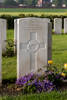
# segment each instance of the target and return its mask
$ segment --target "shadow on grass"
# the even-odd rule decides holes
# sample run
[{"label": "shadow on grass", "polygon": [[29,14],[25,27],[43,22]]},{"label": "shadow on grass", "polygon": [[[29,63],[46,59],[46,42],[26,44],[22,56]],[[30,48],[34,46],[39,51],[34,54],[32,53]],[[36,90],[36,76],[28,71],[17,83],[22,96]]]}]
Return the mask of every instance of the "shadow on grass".
[{"label": "shadow on grass", "polygon": [[16,78],[11,78],[9,79],[3,79],[2,83],[5,84],[12,84],[16,83]]}]

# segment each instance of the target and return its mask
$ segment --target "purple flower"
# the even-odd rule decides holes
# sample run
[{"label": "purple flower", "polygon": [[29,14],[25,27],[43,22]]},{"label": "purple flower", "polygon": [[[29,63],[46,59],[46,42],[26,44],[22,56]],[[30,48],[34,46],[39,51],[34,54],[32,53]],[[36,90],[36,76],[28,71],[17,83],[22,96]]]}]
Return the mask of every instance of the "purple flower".
[{"label": "purple flower", "polygon": [[[50,72],[49,71],[45,73],[44,75],[41,75],[41,74],[33,74],[33,73],[30,73],[30,74],[26,75],[18,79],[16,82],[17,85],[20,85],[23,86],[25,88],[25,91],[27,89],[28,91],[30,89],[34,91],[34,90],[38,92],[42,92],[42,91],[52,91],[55,87],[54,84],[50,80],[48,80],[47,76],[48,77],[48,75],[52,75],[53,74],[53,72]],[[46,77],[45,77],[46,74]],[[29,88],[29,87],[31,87]],[[35,89],[33,90],[33,89]],[[27,88],[28,88],[28,89]]]},{"label": "purple flower", "polygon": [[54,87],[53,83],[48,80],[44,80],[44,89],[45,91],[52,90],[52,87]]},{"label": "purple flower", "polygon": [[26,75],[20,78],[16,81],[16,84],[21,85],[23,85],[27,83],[34,75],[33,73]]},{"label": "purple flower", "polygon": [[34,80],[28,83],[28,85],[32,85],[37,83],[37,79],[34,79]]}]

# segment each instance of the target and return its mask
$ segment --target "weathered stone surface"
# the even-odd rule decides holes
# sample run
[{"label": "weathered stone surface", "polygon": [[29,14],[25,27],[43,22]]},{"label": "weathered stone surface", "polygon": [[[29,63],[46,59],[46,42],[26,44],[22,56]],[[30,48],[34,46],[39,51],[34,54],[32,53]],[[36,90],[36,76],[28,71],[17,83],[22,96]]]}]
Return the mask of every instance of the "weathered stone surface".
[{"label": "weathered stone surface", "polygon": [[47,69],[48,61],[48,59],[51,59],[51,55],[52,55],[50,50],[52,49],[51,44],[52,46],[52,42],[51,38],[52,40],[51,33],[52,29],[51,27],[51,23],[48,21],[45,22],[45,19],[37,18],[25,18],[21,19],[18,19],[17,22],[17,78],[21,77],[22,76],[31,72],[33,72],[40,68],[45,67],[45,71]]},{"label": "weathered stone surface", "polygon": [[2,82],[2,64],[1,66],[2,62],[2,51],[4,53],[6,50],[6,28],[7,24],[6,26],[6,20],[4,19],[0,19],[0,86]]},{"label": "weathered stone surface", "polygon": [[[2,36],[1,31],[0,32],[0,86],[2,82],[2,65],[1,67],[2,59]],[[0,30],[1,30],[1,23],[0,25]]]},{"label": "weathered stone surface", "polygon": [[[17,49],[17,20],[19,19],[15,19],[14,22],[14,46],[15,44],[14,48],[14,52],[16,55]],[[50,22],[50,19],[48,18],[44,18],[45,23],[46,22]],[[21,19],[23,19],[22,17]]]},{"label": "weathered stone surface", "polygon": [[60,18],[55,18],[54,21],[54,30],[55,34],[61,34],[62,32],[62,19]]},{"label": "weathered stone surface", "polygon": [[50,23],[48,23],[48,60],[52,60],[52,24]]},{"label": "weathered stone surface", "polygon": [[64,18],[64,32],[66,35],[67,31],[67,18]]},{"label": "weathered stone surface", "polygon": [[15,19],[14,22],[14,53],[18,52],[17,51],[17,19]]},{"label": "weathered stone surface", "polygon": [[4,19],[0,19],[1,29],[0,31],[2,35],[2,51],[3,53],[6,52],[6,39],[7,33],[6,35],[7,25],[7,21]]}]

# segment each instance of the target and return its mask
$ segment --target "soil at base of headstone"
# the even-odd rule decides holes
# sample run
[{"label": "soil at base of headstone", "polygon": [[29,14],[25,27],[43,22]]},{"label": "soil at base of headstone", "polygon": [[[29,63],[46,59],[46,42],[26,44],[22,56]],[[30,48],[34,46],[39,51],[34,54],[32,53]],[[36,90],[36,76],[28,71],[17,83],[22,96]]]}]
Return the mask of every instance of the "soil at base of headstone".
[{"label": "soil at base of headstone", "polygon": [[[16,96],[17,95],[18,96],[22,94],[22,87],[18,87],[16,84],[12,83],[13,84],[2,84],[2,86],[0,86],[0,96],[6,96],[4,95],[12,96]],[[60,91],[67,90],[67,80],[66,82],[62,82],[64,83],[59,87],[58,86],[58,91]]]},{"label": "soil at base of headstone", "polygon": [[0,94],[1,96],[6,95],[11,95],[9,96],[13,95],[11,96],[16,95],[14,96],[19,95],[23,92],[22,91],[21,88],[18,87],[15,82],[16,82],[16,79],[6,80],[8,79],[4,80],[3,79],[2,85],[0,87]]},{"label": "soil at base of headstone", "polygon": [[21,88],[18,87],[14,84],[10,84],[6,85],[2,84],[4,85],[0,86],[0,94],[1,96],[6,95],[13,95],[11,96],[16,95],[20,95],[22,93]]}]

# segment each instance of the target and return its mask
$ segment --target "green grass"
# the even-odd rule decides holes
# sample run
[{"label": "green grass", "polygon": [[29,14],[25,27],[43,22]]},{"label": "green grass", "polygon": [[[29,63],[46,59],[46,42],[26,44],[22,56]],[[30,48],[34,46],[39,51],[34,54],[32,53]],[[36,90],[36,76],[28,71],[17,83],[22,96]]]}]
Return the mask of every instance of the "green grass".
[{"label": "green grass", "polygon": [[16,65],[17,67],[16,61],[16,57],[10,57],[12,58],[8,57],[10,58],[4,57],[3,56],[3,60],[2,64],[3,68],[2,67],[3,72],[2,70],[3,78],[5,80],[9,80],[17,78],[16,77]]},{"label": "green grass", "polygon": [[53,35],[52,42],[53,42],[52,49],[52,56],[55,66],[56,66],[60,69],[63,67],[64,63],[67,63],[67,43],[66,45],[67,41],[67,35]]},{"label": "green grass", "polygon": [[13,39],[14,41],[14,30],[8,30],[7,33],[7,41],[9,39]]},{"label": "green grass", "polygon": [[[16,68],[17,64],[16,57],[3,57],[2,66],[3,66],[2,69],[3,71],[2,72],[4,81],[6,79],[7,80],[11,79],[15,79],[16,77]],[[7,33],[7,40],[12,39],[14,39],[14,33],[13,35],[14,31],[12,30],[8,30]]]},{"label": "green grass", "polygon": [[38,8],[39,9],[32,8],[34,9],[30,8],[0,8],[0,12],[67,12],[67,9],[40,9]]},{"label": "green grass", "polygon": [[15,16],[14,15],[18,16],[20,14],[30,14],[39,15],[40,17],[41,14],[50,15],[59,15],[57,14],[62,15],[67,15],[67,9],[38,9],[32,8],[34,9],[30,8],[0,8],[0,15],[6,14],[4,15],[8,14],[11,15]]},{"label": "green grass", "polygon": [[16,97],[8,96],[2,97],[0,100],[67,100],[67,92],[59,92],[53,91],[55,92],[48,93],[34,94],[27,95],[15,96]]}]

